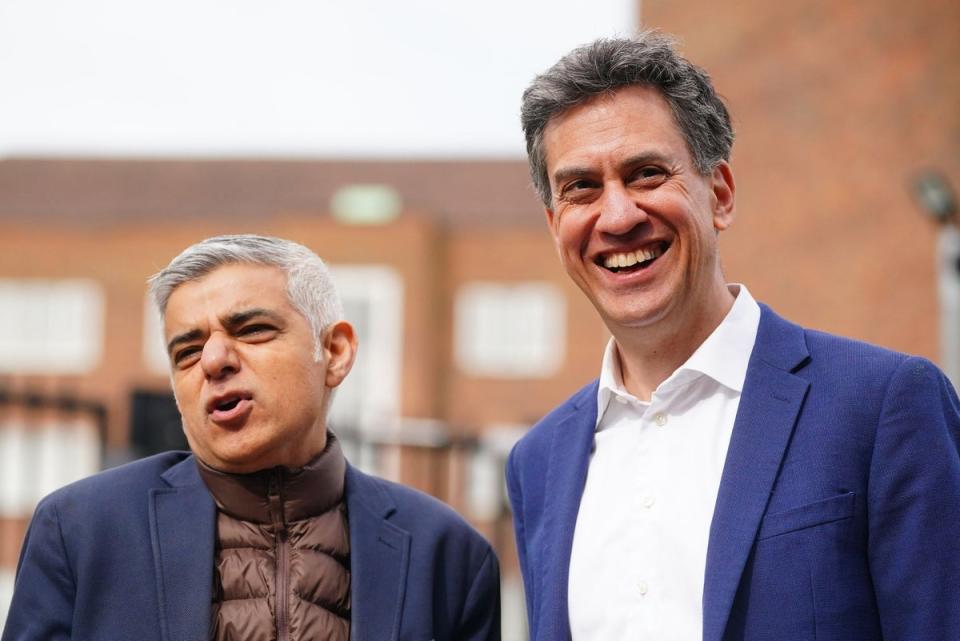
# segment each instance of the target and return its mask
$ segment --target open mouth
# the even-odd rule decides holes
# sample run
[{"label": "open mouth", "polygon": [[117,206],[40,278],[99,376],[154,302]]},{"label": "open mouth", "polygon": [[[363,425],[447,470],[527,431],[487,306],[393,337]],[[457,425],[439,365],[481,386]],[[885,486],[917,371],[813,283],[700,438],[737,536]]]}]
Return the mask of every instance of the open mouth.
[{"label": "open mouth", "polygon": [[639,271],[648,267],[660,257],[670,246],[670,242],[664,241],[659,243],[633,251],[602,254],[596,258],[596,264],[614,273]]},{"label": "open mouth", "polygon": [[241,399],[238,397],[218,403],[215,406],[218,411],[227,411],[231,410],[236,407],[239,403]]},{"label": "open mouth", "polygon": [[252,396],[246,393],[235,393],[222,396],[213,400],[209,403],[207,408],[209,413],[222,416],[231,412],[237,408],[242,402],[251,400]]}]

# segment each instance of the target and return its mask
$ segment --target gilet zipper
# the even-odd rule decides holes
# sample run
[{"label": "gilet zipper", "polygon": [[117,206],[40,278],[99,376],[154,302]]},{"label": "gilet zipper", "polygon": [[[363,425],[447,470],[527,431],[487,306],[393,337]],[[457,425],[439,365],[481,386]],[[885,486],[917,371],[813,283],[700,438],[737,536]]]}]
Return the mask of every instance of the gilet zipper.
[{"label": "gilet zipper", "polygon": [[276,568],[275,573],[275,622],[278,641],[289,641],[289,582],[290,578],[289,565],[289,542],[283,506],[282,490],[284,481],[282,468],[278,468],[271,474],[268,492],[269,510],[274,531]]}]

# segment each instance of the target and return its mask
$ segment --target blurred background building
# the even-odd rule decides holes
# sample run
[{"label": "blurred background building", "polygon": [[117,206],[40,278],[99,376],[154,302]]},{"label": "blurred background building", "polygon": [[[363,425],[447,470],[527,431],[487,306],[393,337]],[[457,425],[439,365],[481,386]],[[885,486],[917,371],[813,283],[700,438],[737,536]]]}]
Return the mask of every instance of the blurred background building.
[{"label": "blurred background building", "polygon": [[[346,48],[318,63],[287,44],[282,73],[325,88],[309,116],[294,114],[270,130],[241,108],[248,99],[274,124],[300,96],[262,79],[275,69],[248,69],[253,82],[242,91],[222,81],[244,77],[215,45],[191,56],[215,91],[197,96],[199,78],[151,95],[152,77],[113,77],[120,94],[106,97],[107,77],[80,68],[72,56],[109,67],[138,46],[128,28],[162,42],[177,74],[190,60],[176,60],[179,37],[257,51],[242,33],[241,18],[268,23],[278,11],[295,34],[331,37],[337,21],[294,20],[306,4],[236,5],[223,33],[203,30],[218,10],[201,2],[186,34],[156,34],[130,6],[102,0],[84,8],[87,25],[73,30],[79,8],[48,0],[41,19],[27,2],[0,1],[0,76],[7,107],[0,107],[0,569],[0,622],[10,595],[20,542],[37,499],[66,482],[139,456],[185,445],[169,389],[158,323],[146,299],[144,281],[190,243],[221,233],[255,232],[296,239],[329,261],[361,341],[359,361],[336,400],[331,421],[355,464],[437,495],[467,516],[497,547],[503,566],[505,640],[525,639],[522,598],[502,477],[502,462],[512,443],[537,419],[597,374],[607,331],[559,265],[528,178],[517,117],[522,86],[571,47],[598,36],[631,33],[639,24],[675,33],[688,56],[709,70],[731,109],[737,133],[733,162],[738,188],[738,222],[721,239],[727,274],[780,313],[802,324],[928,357],[944,366],[957,382],[960,353],[960,253],[949,191],[960,179],[960,4],[943,0],[856,2],[607,0],[584,22],[584,7],[562,2],[462,14],[438,2],[413,2],[411,12],[428,24],[389,29],[393,4],[359,3],[366,16],[339,16],[355,22],[362,51]],[[418,64],[470,54],[462,69],[467,84],[435,70],[426,85],[414,70],[387,68],[399,46]],[[153,100],[171,110],[221,116],[227,124],[189,120],[177,129]],[[95,120],[98,105],[116,120],[132,94],[144,122]],[[91,92],[74,75],[53,73],[56,63],[86,74],[99,90]],[[343,122],[355,100],[369,113],[365,122]],[[438,101],[456,113],[452,126],[428,110]],[[50,55],[57,33],[82,46]],[[22,68],[33,48],[47,52],[35,68]],[[173,3],[158,20],[197,5]],[[340,137],[312,126],[331,119]],[[310,72],[326,63],[340,74]],[[222,92],[228,103],[208,105]],[[126,34],[98,42],[101,33]]]}]

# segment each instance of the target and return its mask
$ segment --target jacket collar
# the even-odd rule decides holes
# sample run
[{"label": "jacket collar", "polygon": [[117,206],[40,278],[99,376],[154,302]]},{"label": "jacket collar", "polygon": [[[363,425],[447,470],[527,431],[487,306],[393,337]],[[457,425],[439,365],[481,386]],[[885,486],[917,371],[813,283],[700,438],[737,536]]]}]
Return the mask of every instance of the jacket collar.
[{"label": "jacket collar", "polygon": [[[209,491],[201,478],[195,457],[191,455],[169,469],[162,477],[169,487],[153,489],[149,494],[151,538],[155,567],[160,616],[161,638],[165,641],[208,639],[211,615],[216,507]],[[352,641],[398,641],[409,561],[411,534],[390,520],[398,508],[387,490],[387,483],[369,476],[346,463],[344,490],[348,511],[351,558]]]},{"label": "jacket collar", "polygon": [[348,464],[345,489],[349,522],[351,558],[351,594],[352,610],[351,641],[394,641],[398,640],[409,563],[411,534],[389,520],[397,509],[384,481],[368,476]]},{"label": "jacket collar", "polygon": [[280,494],[284,522],[293,522],[325,512],[342,501],[346,464],[339,442],[332,433],[328,433],[325,449],[302,468],[291,469],[278,467],[249,474],[231,474],[216,470],[197,459],[198,470],[201,478],[212,494],[218,507],[226,513],[241,520],[259,523],[272,523],[269,494]]},{"label": "jacket collar", "polygon": [[787,446],[810,384],[795,373],[810,360],[804,330],[774,314],[768,307],[761,305],[761,319],[756,344],[750,358],[747,375],[723,471],[709,536],[703,599],[703,641],[718,641],[722,639],[744,568],[752,548]]},{"label": "jacket collar", "polygon": [[544,514],[545,550],[555,550],[542,558],[554,557],[555,561],[544,565],[537,590],[543,594],[543,602],[553,606],[540,608],[536,639],[562,641],[570,639],[567,595],[570,561],[576,519],[585,482],[594,437],[597,408],[598,381],[595,381],[578,392],[571,400],[567,414],[560,417],[552,432],[549,462],[545,482]]},{"label": "jacket collar", "polygon": [[160,619],[161,638],[165,641],[177,641],[209,638],[213,581],[213,568],[216,509],[212,497],[200,478],[195,459],[192,455],[167,470],[161,477],[170,487],[152,489],[149,493],[149,518]]}]

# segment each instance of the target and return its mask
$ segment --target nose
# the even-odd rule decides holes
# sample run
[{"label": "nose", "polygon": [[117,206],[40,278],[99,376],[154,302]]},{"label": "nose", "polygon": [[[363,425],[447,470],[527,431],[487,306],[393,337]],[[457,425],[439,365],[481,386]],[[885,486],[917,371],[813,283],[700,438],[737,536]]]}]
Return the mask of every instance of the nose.
[{"label": "nose", "polygon": [[597,231],[612,235],[621,236],[628,233],[641,224],[646,223],[649,217],[647,213],[641,205],[622,183],[612,181],[605,185],[602,196],[598,201],[600,210],[596,225]]},{"label": "nose", "polygon": [[218,380],[238,371],[240,366],[239,360],[232,339],[216,331],[208,338],[203,347],[200,362],[203,370],[208,379]]}]

